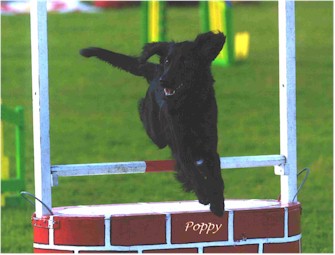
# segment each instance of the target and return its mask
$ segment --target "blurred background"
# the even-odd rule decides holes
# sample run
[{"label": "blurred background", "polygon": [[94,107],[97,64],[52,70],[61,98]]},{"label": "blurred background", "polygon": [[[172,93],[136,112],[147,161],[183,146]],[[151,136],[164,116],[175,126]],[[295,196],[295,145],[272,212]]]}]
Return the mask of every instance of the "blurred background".
[{"label": "blurred background", "polygon": [[[48,5],[48,32],[51,158],[51,164],[92,163],[167,159],[171,158],[169,149],[158,150],[147,137],[139,118],[137,110],[138,100],[145,95],[147,84],[145,80],[121,71],[95,59],[85,59],[79,55],[79,50],[92,45],[135,56],[139,54],[143,45],[143,10],[140,2],[104,1],[87,2],[71,1],[51,1]],[[301,2],[297,0],[296,7],[297,121],[298,149],[298,171],[309,166],[311,173],[298,198],[302,205],[302,251],[313,253],[333,253],[333,40],[333,3],[316,1]],[[213,64],[212,68],[219,111],[219,155],[224,156],[262,155],[279,154],[279,129],[278,2],[246,2],[236,1],[228,4],[232,11],[231,22],[234,33],[246,31],[250,37],[248,56],[242,61],[236,61],[228,65]],[[11,109],[22,105],[25,135],[24,155],[24,189],[34,194],[31,76],[31,62],[29,2],[17,2],[1,1],[1,103]],[[53,187],[53,206],[184,200],[197,199],[194,195],[183,192],[173,173],[153,173],[149,174],[60,178],[58,187]],[[222,170],[226,188],[226,198],[263,198],[276,199],[280,193],[280,178],[274,174],[273,168]],[[31,253],[33,241],[31,217],[35,209],[26,202],[8,203],[4,202],[1,211],[1,253]],[[166,2],[165,39],[174,41],[193,40],[202,30],[199,2]],[[2,179],[14,178],[16,166],[15,125],[2,121]]]}]

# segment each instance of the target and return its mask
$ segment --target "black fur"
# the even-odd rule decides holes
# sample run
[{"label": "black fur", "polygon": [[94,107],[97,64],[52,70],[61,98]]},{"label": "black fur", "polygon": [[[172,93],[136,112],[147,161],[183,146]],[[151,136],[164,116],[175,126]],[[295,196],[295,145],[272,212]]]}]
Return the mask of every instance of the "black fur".
[{"label": "black fur", "polygon": [[[225,36],[221,33],[208,32],[197,36],[194,41],[186,41],[178,43],[172,42],[161,42],[145,44],[140,57],[133,57],[98,48],[87,48],[80,51],[81,55],[87,57],[94,56],[134,75],[145,77],[150,84],[145,97],[139,101],[139,114],[148,135],[159,148],[170,147],[176,163],[176,177],[183,184],[185,191],[194,191],[201,204],[210,204],[211,211],[218,216],[222,216],[224,212],[223,181],[221,176],[220,161],[217,151],[217,107],[213,85],[214,81],[210,69],[211,63],[221,50],[225,42]],[[155,54],[160,56],[160,64],[149,63],[148,59]]]}]

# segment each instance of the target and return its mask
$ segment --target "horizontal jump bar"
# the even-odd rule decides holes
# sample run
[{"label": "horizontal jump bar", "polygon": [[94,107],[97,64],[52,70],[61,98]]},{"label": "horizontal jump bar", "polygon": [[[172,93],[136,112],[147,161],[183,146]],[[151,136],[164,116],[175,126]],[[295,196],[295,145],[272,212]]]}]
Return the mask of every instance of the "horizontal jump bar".
[{"label": "horizontal jump bar", "polygon": [[[81,176],[96,175],[119,174],[141,173],[152,172],[174,171],[175,160],[157,160],[155,161],[137,161],[127,162],[105,163],[81,164],[55,165],[51,167],[51,173],[58,176]],[[228,157],[220,157],[221,169],[246,168],[258,167],[277,166],[285,164],[286,160],[284,156],[280,155],[264,155],[260,156],[250,156]]]}]

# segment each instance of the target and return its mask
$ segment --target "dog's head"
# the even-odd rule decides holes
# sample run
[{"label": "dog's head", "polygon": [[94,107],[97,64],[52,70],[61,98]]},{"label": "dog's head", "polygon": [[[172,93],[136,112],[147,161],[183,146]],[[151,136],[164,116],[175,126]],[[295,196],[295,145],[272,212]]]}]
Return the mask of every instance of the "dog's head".
[{"label": "dog's head", "polygon": [[214,60],[221,50],[225,42],[226,37],[220,32],[216,33],[210,32],[198,35],[194,41],[187,41],[178,43],[172,42],[159,42],[146,44],[140,58],[141,63],[145,61],[155,54],[160,56],[160,63],[163,69],[162,75],[160,77],[160,83],[164,90],[166,96],[170,97],[183,90],[192,89],[197,89],[191,86],[197,83],[202,73],[208,73],[211,63]]}]

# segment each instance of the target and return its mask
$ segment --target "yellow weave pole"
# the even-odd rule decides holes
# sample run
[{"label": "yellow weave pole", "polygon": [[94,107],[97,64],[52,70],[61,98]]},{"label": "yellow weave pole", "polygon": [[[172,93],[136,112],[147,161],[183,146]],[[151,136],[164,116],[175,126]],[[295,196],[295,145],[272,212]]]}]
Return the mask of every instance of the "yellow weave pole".
[{"label": "yellow weave pole", "polygon": [[[210,24],[209,24],[211,32],[212,31],[220,31],[226,34],[227,36],[227,30],[226,23],[224,22],[226,18],[225,15],[225,10],[226,6],[225,2],[221,1],[209,1],[208,3]],[[223,62],[228,62],[228,47],[226,46],[221,50],[216,59],[216,61]]]},{"label": "yellow weave pole", "polygon": [[160,13],[159,12],[159,1],[155,0],[149,2],[149,13],[150,17],[149,26],[150,34],[149,32],[150,38],[150,42],[158,42],[159,40],[159,17]]},{"label": "yellow weave pole", "polygon": [[247,58],[249,54],[250,40],[250,34],[247,32],[240,32],[235,34],[235,58],[238,62]]},{"label": "yellow weave pole", "polygon": [[[4,138],[3,123],[4,122],[0,121],[1,139],[1,178],[2,180],[6,180],[9,179],[10,176],[9,171],[9,159],[4,154]],[[1,193],[1,207],[5,206],[6,195],[7,191],[6,193]]]}]

